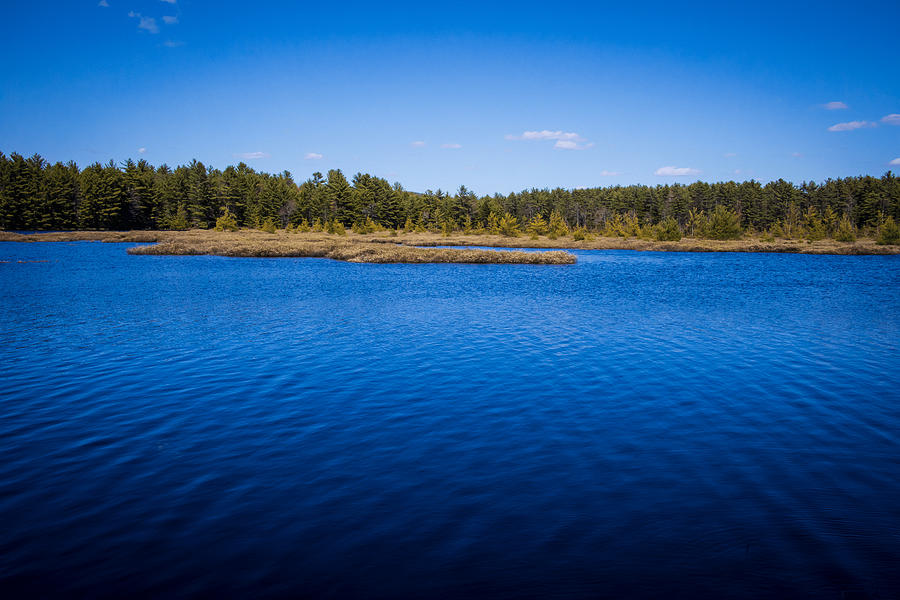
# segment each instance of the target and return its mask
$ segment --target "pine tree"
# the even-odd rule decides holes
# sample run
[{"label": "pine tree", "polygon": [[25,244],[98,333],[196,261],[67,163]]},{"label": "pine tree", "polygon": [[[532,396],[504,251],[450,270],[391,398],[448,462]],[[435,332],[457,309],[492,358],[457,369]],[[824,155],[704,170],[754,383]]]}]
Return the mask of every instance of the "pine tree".
[{"label": "pine tree", "polygon": [[154,170],[144,159],[136,163],[129,159],[125,164],[124,173],[124,182],[127,201],[127,214],[126,218],[129,228],[142,229],[150,229],[157,227],[156,217],[155,196],[153,188],[154,182]]},{"label": "pine tree", "polygon": [[325,185],[324,194],[328,204],[328,212],[335,219],[346,225],[352,224],[357,218],[353,205],[353,190],[340,170],[329,170],[327,183]]},{"label": "pine tree", "polygon": [[45,183],[45,201],[44,209],[39,222],[40,229],[51,230],[67,230],[77,228],[77,218],[76,213],[79,193],[78,184],[78,169],[75,163],[71,162],[66,165],[57,163],[48,168],[44,173]]},{"label": "pine tree", "polygon": [[115,229],[121,227],[125,210],[126,197],[122,174],[112,160],[104,166],[97,162],[82,171],[80,185],[82,196],[82,201],[79,207],[79,227],[89,229]]}]

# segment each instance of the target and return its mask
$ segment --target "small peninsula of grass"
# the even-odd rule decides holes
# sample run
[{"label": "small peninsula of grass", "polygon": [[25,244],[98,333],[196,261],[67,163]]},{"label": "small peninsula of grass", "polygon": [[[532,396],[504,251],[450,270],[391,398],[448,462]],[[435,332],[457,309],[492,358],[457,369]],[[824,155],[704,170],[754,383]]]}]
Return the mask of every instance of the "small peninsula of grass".
[{"label": "small peninsula of grass", "polygon": [[404,245],[397,243],[377,243],[366,240],[364,235],[349,238],[327,234],[304,234],[296,235],[248,231],[237,233],[202,232],[188,232],[157,244],[130,248],[128,253],[139,255],[213,255],[235,257],[317,257],[359,263],[455,263],[478,264],[572,264],[576,262],[575,255],[562,251],[531,252],[452,248],[434,248]]},{"label": "small peninsula of grass", "polygon": [[284,231],[268,232],[256,230],[243,230],[236,232],[222,232],[210,230],[183,231],[125,232],[60,232],[25,235],[0,231],[0,241],[42,241],[46,242],[87,241],[152,243],[148,245],[129,248],[129,255],[212,255],[232,257],[316,257],[359,263],[442,263],[563,265],[576,263],[575,255],[562,251],[529,252],[517,251],[501,251],[465,248],[441,248],[402,244],[399,239],[387,240],[356,234],[342,235],[323,233],[309,233],[291,234]]}]

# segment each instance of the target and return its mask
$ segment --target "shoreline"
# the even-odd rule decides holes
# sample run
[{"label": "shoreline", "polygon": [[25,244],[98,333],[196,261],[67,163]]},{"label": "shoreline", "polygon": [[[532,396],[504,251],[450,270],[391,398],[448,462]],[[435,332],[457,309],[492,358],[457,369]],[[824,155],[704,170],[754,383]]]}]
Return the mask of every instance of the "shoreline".
[{"label": "shoreline", "polygon": [[[140,246],[129,249],[129,253],[140,255],[213,255],[243,257],[292,257],[309,256],[333,258],[350,262],[409,263],[440,262],[476,263],[572,264],[576,258],[564,250],[633,250],[637,251],[793,253],[831,255],[900,255],[899,245],[877,245],[873,239],[860,239],[854,242],[840,242],[830,239],[815,241],[779,239],[769,242],[756,237],[733,240],[713,240],[693,238],[665,242],[633,238],[589,236],[584,240],[576,240],[569,236],[553,239],[543,236],[533,239],[527,236],[511,237],[488,234],[470,234],[400,233],[394,236],[384,232],[368,234],[291,233],[283,230],[271,233],[254,230],[242,230],[238,232],[220,232],[212,230],[182,231],[79,231],[24,234],[0,231],[0,241],[39,242],[91,241],[159,244],[155,246]],[[547,250],[551,252],[524,252],[481,250],[461,248],[434,248],[437,246],[520,248]]]}]

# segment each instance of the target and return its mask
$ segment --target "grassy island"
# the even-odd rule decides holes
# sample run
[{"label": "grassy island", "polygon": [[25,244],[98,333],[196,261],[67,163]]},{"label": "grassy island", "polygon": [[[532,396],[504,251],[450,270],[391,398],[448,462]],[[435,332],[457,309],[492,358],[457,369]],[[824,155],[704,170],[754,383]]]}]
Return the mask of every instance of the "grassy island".
[{"label": "grassy island", "polygon": [[[429,232],[380,232],[365,234],[346,232],[342,234],[277,230],[273,233],[250,229],[234,232],[207,230],[169,231],[82,231],[45,233],[24,235],[10,232],[0,232],[0,241],[45,242],[90,241],[138,243],[152,244],[129,248],[128,253],[136,255],[214,255],[234,257],[317,257],[363,263],[574,264],[576,257],[565,250],[577,249],[592,250],[622,249],[644,251],[707,252],[760,252],[850,255],[900,254],[900,246],[879,244],[873,239],[861,238],[848,243],[833,240],[769,239],[759,236],[747,236],[733,240],[715,240],[687,237],[676,241],[661,241],[638,237],[582,236],[508,236],[483,233],[462,233],[446,235]],[[541,249],[545,252],[502,251],[477,249],[486,247]]]},{"label": "grassy island", "polygon": [[437,248],[426,245],[405,245],[398,239],[388,240],[353,234],[343,236],[323,233],[289,234],[283,231],[274,233],[252,230],[229,232],[193,230],[187,231],[129,232],[60,232],[26,235],[0,231],[0,241],[92,241],[154,243],[150,245],[131,247],[128,252],[135,255],[213,255],[233,257],[314,257],[361,263],[440,263],[556,265],[575,264],[575,255],[560,250],[540,252],[501,251],[465,248]]}]

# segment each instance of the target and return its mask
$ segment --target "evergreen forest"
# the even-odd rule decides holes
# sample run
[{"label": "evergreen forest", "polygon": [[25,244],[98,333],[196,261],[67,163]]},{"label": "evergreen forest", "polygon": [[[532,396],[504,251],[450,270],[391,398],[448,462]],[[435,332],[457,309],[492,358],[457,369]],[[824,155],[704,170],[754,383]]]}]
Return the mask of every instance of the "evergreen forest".
[{"label": "evergreen forest", "polygon": [[774,237],[819,239],[828,237],[851,242],[857,235],[875,237],[885,230],[891,238],[900,220],[900,178],[889,171],[881,177],[858,176],[795,184],[780,179],[764,184],[756,181],[598,187],[582,189],[533,189],[502,195],[479,196],[462,185],[453,194],[442,190],[414,192],[370,174],[358,173],[349,180],[339,169],[316,174],[298,184],[288,170],[274,175],[257,171],[242,162],[219,171],[196,160],[187,165],[155,167],[144,160],[93,164],[81,169],[73,162],[52,164],[38,155],[0,154],[0,230],[118,230],[212,228],[225,222],[233,227],[332,230],[349,226],[361,233],[383,229],[430,231],[489,231],[514,235],[521,231],[536,234],[586,232],[626,236],[651,233],[658,239],[680,239],[682,235],[729,240],[748,233]]}]

